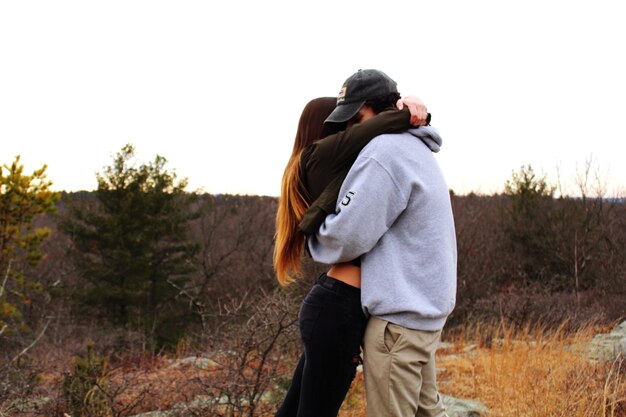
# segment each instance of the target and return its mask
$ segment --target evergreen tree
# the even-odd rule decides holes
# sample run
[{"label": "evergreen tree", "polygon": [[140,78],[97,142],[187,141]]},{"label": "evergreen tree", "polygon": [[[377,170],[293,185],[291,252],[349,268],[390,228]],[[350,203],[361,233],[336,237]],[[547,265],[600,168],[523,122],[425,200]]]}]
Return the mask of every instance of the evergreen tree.
[{"label": "evergreen tree", "polygon": [[505,194],[510,200],[510,205],[504,214],[504,226],[514,250],[522,256],[522,262],[525,278],[532,280],[543,280],[550,279],[555,272],[554,253],[557,244],[556,237],[553,232],[554,214],[554,203],[553,198],[555,187],[548,184],[545,176],[539,177],[530,165],[522,166],[518,172],[512,172],[512,178],[505,183]]},{"label": "evergreen tree", "polygon": [[33,222],[37,215],[54,211],[58,194],[50,190],[51,182],[46,179],[46,165],[29,175],[24,174],[24,168],[18,155],[12,164],[0,166],[0,336],[19,333],[21,329],[26,329],[23,319],[23,310],[30,307],[33,293],[41,289],[41,284],[25,273],[27,267],[36,265],[42,257],[40,247],[41,243],[50,236],[49,228],[35,226]]},{"label": "evergreen tree", "polygon": [[128,144],[114,158],[113,163],[97,175],[98,186],[95,202],[75,201],[69,214],[62,223],[62,227],[73,241],[79,274],[90,284],[78,295],[82,302],[97,309],[115,324],[140,328],[145,334],[152,347],[176,341],[189,317],[187,308],[178,297],[194,268],[192,260],[198,246],[189,241],[187,236],[189,222],[198,215],[192,210],[194,195],[185,193],[186,179],[178,180],[175,173],[166,170],[166,159],[158,155],[152,163],[135,166],[133,145]]}]

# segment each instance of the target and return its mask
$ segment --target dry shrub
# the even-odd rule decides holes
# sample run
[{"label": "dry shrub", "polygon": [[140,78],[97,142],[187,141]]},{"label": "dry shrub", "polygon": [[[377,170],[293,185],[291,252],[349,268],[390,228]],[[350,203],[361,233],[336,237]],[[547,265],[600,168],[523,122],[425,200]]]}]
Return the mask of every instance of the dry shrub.
[{"label": "dry shrub", "polygon": [[210,347],[210,355],[206,358],[210,366],[199,370],[192,378],[195,389],[200,391],[202,395],[188,398],[194,402],[185,410],[186,416],[234,417],[272,415],[282,395],[276,386],[279,379],[291,370],[286,369],[285,362],[290,360],[296,341],[297,315],[294,310],[297,306],[288,292],[284,291],[262,292],[258,294],[245,294],[239,299],[232,299],[219,304],[218,326],[212,329],[207,329],[201,339],[200,345]]},{"label": "dry shrub", "polygon": [[[510,284],[495,294],[477,301],[472,307],[472,311],[456,323],[447,324],[447,330],[462,331],[471,323],[480,323],[493,322],[495,317],[498,321],[502,320],[520,327],[530,323],[541,323],[546,327],[553,329],[565,326],[564,330],[570,333],[577,331],[582,324],[588,326],[592,323],[608,323],[617,318],[608,316],[604,309],[604,305],[609,297],[602,297],[597,291],[591,290],[581,292],[578,297],[572,292],[547,292],[539,285],[518,286],[514,284]],[[492,333],[494,325],[487,325],[487,329]],[[495,322],[496,327],[500,324]]]},{"label": "dry shrub", "polygon": [[192,384],[188,381],[195,371],[195,366],[191,364],[180,364],[162,357],[156,357],[154,361],[145,362],[138,366],[121,366],[113,370],[110,375],[111,387],[108,393],[114,400],[113,409],[122,411],[127,415],[154,410],[162,410],[169,409],[177,403],[185,401],[189,396],[194,394]]},{"label": "dry shrub", "polygon": [[603,364],[592,364],[585,358],[584,347],[598,330],[592,326],[586,326],[573,333],[566,332],[567,323],[554,331],[537,324],[520,328],[503,323],[498,325],[477,326],[456,337],[455,354],[440,355],[438,366],[444,368],[440,375],[440,387],[443,392],[456,397],[476,399],[484,403],[491,409],[490,416],[565,417],[626,417],[626,365],[621,361]]}]

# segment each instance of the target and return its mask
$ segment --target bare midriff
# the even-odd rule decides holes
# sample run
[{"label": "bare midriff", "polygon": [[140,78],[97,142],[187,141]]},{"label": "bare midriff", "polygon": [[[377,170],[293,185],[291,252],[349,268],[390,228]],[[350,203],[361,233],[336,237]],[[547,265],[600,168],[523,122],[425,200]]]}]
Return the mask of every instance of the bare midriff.
[{"label": "bare midriff", "polygon": [[328,276],[343,282],[354,287],[359,288],[361,287],[361,268],[350,263],[341,263],[332,265],[330,269],[327,274]]}]

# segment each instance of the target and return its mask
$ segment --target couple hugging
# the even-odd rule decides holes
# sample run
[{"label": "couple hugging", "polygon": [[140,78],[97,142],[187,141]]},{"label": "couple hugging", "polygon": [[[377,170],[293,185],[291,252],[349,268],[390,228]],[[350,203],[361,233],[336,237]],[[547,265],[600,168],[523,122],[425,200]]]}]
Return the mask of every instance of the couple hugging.
[{"label": "couple hugging", "polygon": [[299,314],[300,333],[304,348],[285,399],[276,413],[276,417],[335,417],[355,375],[357,365],[363,360],[368,417],[445,417],[446,412],[437,389],[434,357],[442,329],[455,304],[456,290],[456,238],[448,188],[433,153],[439,151],[442,139],[430,125],[430,115],[421,101],[414,97],[401,98],[395,82],[380,70],[358,70],[346,80],[337,98],[317,98],[308,103],[301,114],[292,154],[284,172],[277,216],[274,264],[278,280],[284,286],[298,277],[303,251],[319,262],[331,265],[330,269],[320,277],[304,299]]}]

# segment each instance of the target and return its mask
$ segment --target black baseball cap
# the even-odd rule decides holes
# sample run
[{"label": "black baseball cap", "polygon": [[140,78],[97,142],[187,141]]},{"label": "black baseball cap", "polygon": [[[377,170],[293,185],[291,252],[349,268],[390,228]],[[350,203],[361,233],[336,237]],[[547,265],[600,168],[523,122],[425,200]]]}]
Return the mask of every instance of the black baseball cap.
[{"label": "black baseball cap", "polygon": [[393,93],[398,93],[397,87],[397,83],[383,72],[375,69],[360,69],[345,81],[337,97],[337,106],[324,122],[342,123],[349,120],[356,115],[366,101],[370,99],[386,96]]}]

